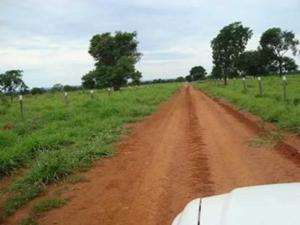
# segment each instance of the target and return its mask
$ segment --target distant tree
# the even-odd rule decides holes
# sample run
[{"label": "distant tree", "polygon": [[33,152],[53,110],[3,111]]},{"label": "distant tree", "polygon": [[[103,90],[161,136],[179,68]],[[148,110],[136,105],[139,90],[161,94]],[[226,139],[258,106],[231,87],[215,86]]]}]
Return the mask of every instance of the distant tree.
[{"label": "distant tree", "polygon": [[63,85],[58,83],[59,84],[54,84],[51,89],[52,92],[63,91],[63,87],[65,87]]},{"label": "distant tree", "polygon": [[141,55],[137,50],[138,43],[136,39],[137,33],[135,32],[131,33],[125,32],[116,32],[115,35],[108,33],[100,34],[96,35],[91,39],[90,44],[89,52],[94,59],[96,60],[95,69],[87,74],[82,78],[83,83],[82,83],[84,87],[105,87],[112,86],[117,91],[121,86],[126,84],[127,80],[131,78],[135,82],[139,82],[141,76],[140,72],[136,71],[135,66],[139,59],[140,59]]},{"label": "distant tree", "polygon": [[141,80],[142,76],[141,72],[137,71],[133,74],[132,73],[131,80],[131,84],[135,85],[139,85],[141,84]]},{"label": "distant tree", "polygon": [[202,79],[205,79],[205,77],[207,73],[205,69],[201,66],[196,66],[194,67],[190,70],[190,72],[191,80],[194,81]]},{"label": "distant tree", "polygon": [[31,89],[30,93],[33,95],[42,94],[46,92],[46,89],[42,88],[35,87]]},{"label": "distant tree", "polygon": [[177,82],[184,82],[185,80],[185,78],[181,76],[179,77],[178,77],[174,80]]},{"label": "distant tree", "polygon": [[262,51],[258,50],[253,50],[251,51],[246,51],[240,54],[240,55],[237,61],[237,66],[240,72],[244,75],[251,75],[256,76],[260,74],[265,74],[266,72],[266,61],[263,55]]},{"label": "distant tree", "polygon": [[[282,74],[283,73],[292,73],[297,71],[298,66],[295,61],[295,60],[289,57],[285,56],[281,59]],[[280,66],[278,61],[272,61],[268,66],[269,72],[274,73],[278,73],[278,70],[279,66]]]},{"label": "distant tree", "polygon": [[11,96],[11,102],[13,99],[13,95],[17,93],[16,92],[20,91],[19,92],[25,91],[28,88],[22,79],[22,75],[23,71],[21,70],[12,70],[8,71],[4,72],[6,73],[0,74],[0,91]]},{"label": "distant tree", "polygon": [[221,73],[224,78],[225,86],[227,83],[227,75],[236,75],[238,70],[236,65],[240,54],[244,52],[246,46],[248,41],[252,37],[252,33],[251,29],[242,25],[241,22],[236,22],[226,26],[220,30],[219,34],[212,40],[211,45],[213,52],[213,61],[214,65],[220,69]]},{"label": "distant tree", "polygon": [[97,82],[96,78],[97,78],[96,72],[97,71],[93,70],[89,72],[81,78],[82,80],[82,84],[83,88],[90,89],[95,89],[97,86]]},{"label": "distant tree", "polygon": [[186,81],[191,82],[193,81],[193,79],[191,75],[187,75],[185,78]]},{"label": "distant tree", "polygon": [[67,92],[80,90],[82,88],[79,86],[74,86],[68,85],[64,85],[63,90]]},{"label": "distant tree", "polygon": [[273,64],[271,66],[276,69],[279,74],[283,74],[283,73],[285,69],[283,64],[288,62],[291,63],[290,59],[285,58],[285,54],[290,51],[293,55],[296,55],[297,51],[297,47],[299,44],[299,40],[295,39],[295,34],[291,31],[283,31],[279,28],[275,27],[276,28],[271,28],[265,31],[262,35],[260,41],[260,46],[262,50],[263,51],[264,51],[266,55],[268,55],[269,64]]}]

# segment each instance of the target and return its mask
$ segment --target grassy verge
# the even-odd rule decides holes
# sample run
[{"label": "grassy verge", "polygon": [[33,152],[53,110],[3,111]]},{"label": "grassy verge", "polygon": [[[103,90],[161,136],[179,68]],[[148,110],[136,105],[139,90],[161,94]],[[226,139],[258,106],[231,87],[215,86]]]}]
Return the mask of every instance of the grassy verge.
[{"label": "grassy verge", "polygon": [[113,154],[112,143],[116,141],[124,130],[123,125],[137,120],[153,112],[160,103],[168,99],[181,84],[163,84],[123,90],[110,96],[103,92],[96,92],[93,99],[87,92],[74,92],[69,94],[68,105],[64,104],[62,93],[50,94],[50,93],[38,96],[26,96],[24,102],[25,110],[24,114],[25,118],[21,119],[17,101],[9,106],[0,106],[0,176],[6,176],[18,168],[27,167],[28,169],[24,176],[14,182],[9,188],[9,196],[2,207],[2,217],[4,218],[12,214],[19,208],[42,192],[46,185],[57,181],[77,171],[88,168],[94,159]]},{"label": "grassy verge", "polygon": [[247,91],[244,90],[242,80],[230,80],[228,86],[225,86],[219,82],[209,81],[202,83],[195,84],[197,88],[199,88],[210,95],[220,98],[223,98],[238,106],[239,108],[244,109],[254,114],[260,116],[264,121],[276,123],[281,128],[287,129],[293,132],[300,133],[300,75],[294,75],[292,76],[288,76],[287,95],[287,100],[283,101],[283,87],[281,78],[277,76],[265,77],[262,78],[264,95],[262,96],[259,95],[258,82],[257,80],[246,80],[247,86]]},{"label": "grassy verge", "polygon": [[65,205],[67,201],[68,200],[55,198],[53,199],[44,199],[36,203],[31,209],[30,215],[27,217],[21,220],[18,224],[21,225],[38,225],[37,219],[41,214],[49,211],[53,209],[59,208]]}]

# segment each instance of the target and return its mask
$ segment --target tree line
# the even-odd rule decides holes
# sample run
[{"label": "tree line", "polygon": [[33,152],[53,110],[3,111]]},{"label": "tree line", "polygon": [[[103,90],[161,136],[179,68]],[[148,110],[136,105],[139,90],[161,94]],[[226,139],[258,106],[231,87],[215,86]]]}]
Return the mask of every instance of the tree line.
[{"label": "tree line", "polygon": [[[208,76],[205,68],[200,65],[192,67],[187,76],[181,76],[174,79],[157,79],[150,81],[141,81],[142,73],[135,68],[136,63],[139,61],[142,55],[138,50],[137,32],[121,32],[119,31],[114,34],[109,33],[97,34],[91,38],[88,52],[95,59],[95,68],[83,76],[81,86],[75,86],[56,84],[51,89],[39,88],[35,88],[29,89],[22,79],[23,70],[10,70],[0,75],[0,97],[6,94],[11,96],[11,100],[15,93],[22,93],[41,94],[47,91],[69,91],[78,90],[82,88],[89,89],[93,89],[111,87],[115,90],[119,90],[122,86],[155,83],[193,81],[204,79]],[[249,75],[257,76],[257,75],[293,73],[297,71],[298,66],[293,58],[286,55],[290,53],[295,56],[298,52],[299,42],[292,31],[286,31],[276,27],[266,30],[261,36],[257,50],[245,50],[248,42],[253,35],[253,31],[248,27],[243,26],[241,22],[234,22],[222,28],[217,35],[211,42],[213,63],[213,67],[210,76],[214,78],[223,78],[226,85],[228,77],[235,77]]]},{"label": "tree line", "polygon": [[287,52],[295,56],[298,51],[297,47],[300,41],[295,38],[295,34],[291,31],[286,31],[276,27],[266,30],[261,36],[259,43],[259,45],[256,50],[245,51],[246,46],[253,34],[253,31],[248,27],[243,26],[241,22],[234,22],[222,28],[216,37],[211,42],[213,61],[212,77],[217,78],[223,78],[226,86],[228,77],[235,77],[248,75],[259,76],[257,75],[278,74],[283,74],[297,71],[297,67],[298,67],[293,58],[287,56]]}]

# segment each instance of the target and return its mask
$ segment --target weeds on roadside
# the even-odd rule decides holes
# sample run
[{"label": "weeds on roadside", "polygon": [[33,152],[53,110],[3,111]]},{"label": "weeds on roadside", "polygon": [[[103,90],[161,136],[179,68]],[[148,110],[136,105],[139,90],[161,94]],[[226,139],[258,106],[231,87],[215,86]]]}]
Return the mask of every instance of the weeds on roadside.
[{"label": "weeds on roadside", "polygon": [[272,148],[277,145],[277,143],[281,141],[283,139],[283,135],[282,132],[278,131],[270,131],[254,138],[249,142],[249,146],[252,147],[256,148],[263,147],[269,147],[270,149],[274,149]]},{"label": "weeds on roadside", "polygon": [[[113,145],[125,130],[124,125],[138,120],[154,111],[159,103],[168,99],[178,88],[181,84],[166,84],[162,85],[154,85],[137,89],[128,89],[116,92],[109,96],[104,92],[96,93],[94,99],[82,92],[74,92],[70,94],[68,106],[65,105],[60,93],[47,93],[36,97],[25,96],[24,101],[25,110],[24,114],[25,120],[20,119],[18,104],[12,104],[7,110],[4,116],[0,116],[0,177],[9,175],[14,171],[26,167],[26,173],[11,184],[8,189],[9,195],[1,209],[0,216],[4,218],[12,214],[18,209],[37,196],[44,190],[47,185],[65,178],[77,172],[86,170],[91,166],[93,161],[101,157],[107,157],[112,155],[114,151]],[[12,124],[12,129],[7,130],[1,129],[7,123]]]},{"label": "weeds on roadside", "polygon": [[43,199],[35,204],[32,208],[29,216],[21,220],[18,224],[19,225],[38,225],[37,219],[41,214],[49,211],[53,209],[59,208],[63,206],[67,203],[67,200],[65,199]]},{"label": "weeds on roadside", "polygon": [[258,96],[258,89],[257,80],[247,80],[247,92],[243,92],[243,85],[242,80],[230,80],[229,84],[225,87],[224,85],[216,85],[212,82],[208,81],[203,83],[196,84],[197,87],[211,95],[218,98],[223,98],[227,100],[241,108],[261,117],[265,121],[277,124],[279,127],[300,134],[300,76],[298,75],[289,75],[288,80],[287,100],[283,101],[283,94],[282,79],[277,76],[269,76],[263,78],[264,88],[264,96]]}]

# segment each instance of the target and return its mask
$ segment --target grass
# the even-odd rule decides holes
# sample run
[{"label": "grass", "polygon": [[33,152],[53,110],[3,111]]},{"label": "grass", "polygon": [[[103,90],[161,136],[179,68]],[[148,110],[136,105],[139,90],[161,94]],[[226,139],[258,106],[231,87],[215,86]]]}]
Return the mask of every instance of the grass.
[{"label": "grass", "polygon": [[31,209],[30,215],[21,220],[18,224],[21,225],[38,225],[37,219],[41,214],[49,211],[53,209],[59,208],[65,205],[67,201],[66,199],[61,199],[56,198],[52,199],[44,199],[40,201],[33,205],[33,206]]},{"label": "grass", "polygon": [[247,86],[247,91],[244,90],[242,80],[229,80],[229,84],[225,87],[220,81],[216,82],[212,80],[196,84],[197,87],[212,96],[225,99],[238,106],[239,108],[244,109],[252,113],[261,117],[265,121],[275,123],[278,127],[300,134],[300,75],[291,75],[287,77],[288,81],[287,90],[287,100],[283,101],[283,87],[281,78],[278,76],[270,76],[262,78],[264,96],[259,96],[258,80],[252,80],[248,79],[246,80]]},{"label": "grass", "polygon": [[124,124],[136,121],[153,112],[160,103],[168,99],[181,84],[166,84],[162,85],[154,85],[122,90],[109,96],[103,91],[95,92],[93,100],[87,92],[80,91],[69,93],[68,105],[65,105],[62,93],[48,93],[37,96],[24,96],[24,120],[20,115],[18,102],[0,106],[0,176],[5,177],[20,168],[27,168],[25,175],[13,182],[8,189],[9,196],[2,207],[1,215],[4,219],[42,192],[46,185],[56,182],[75,172],[87,169],[95,159],[113,154],[112,143],[118,140],[124,129]]},{"label": "grass", "polygon": [[41,201],[34,205],[32,209],[32,213],[35,215],[40,215],[40,214],[51,210],[57,208],[59,208],[66,204],[66,200],[62,199],[45,199]]}]

